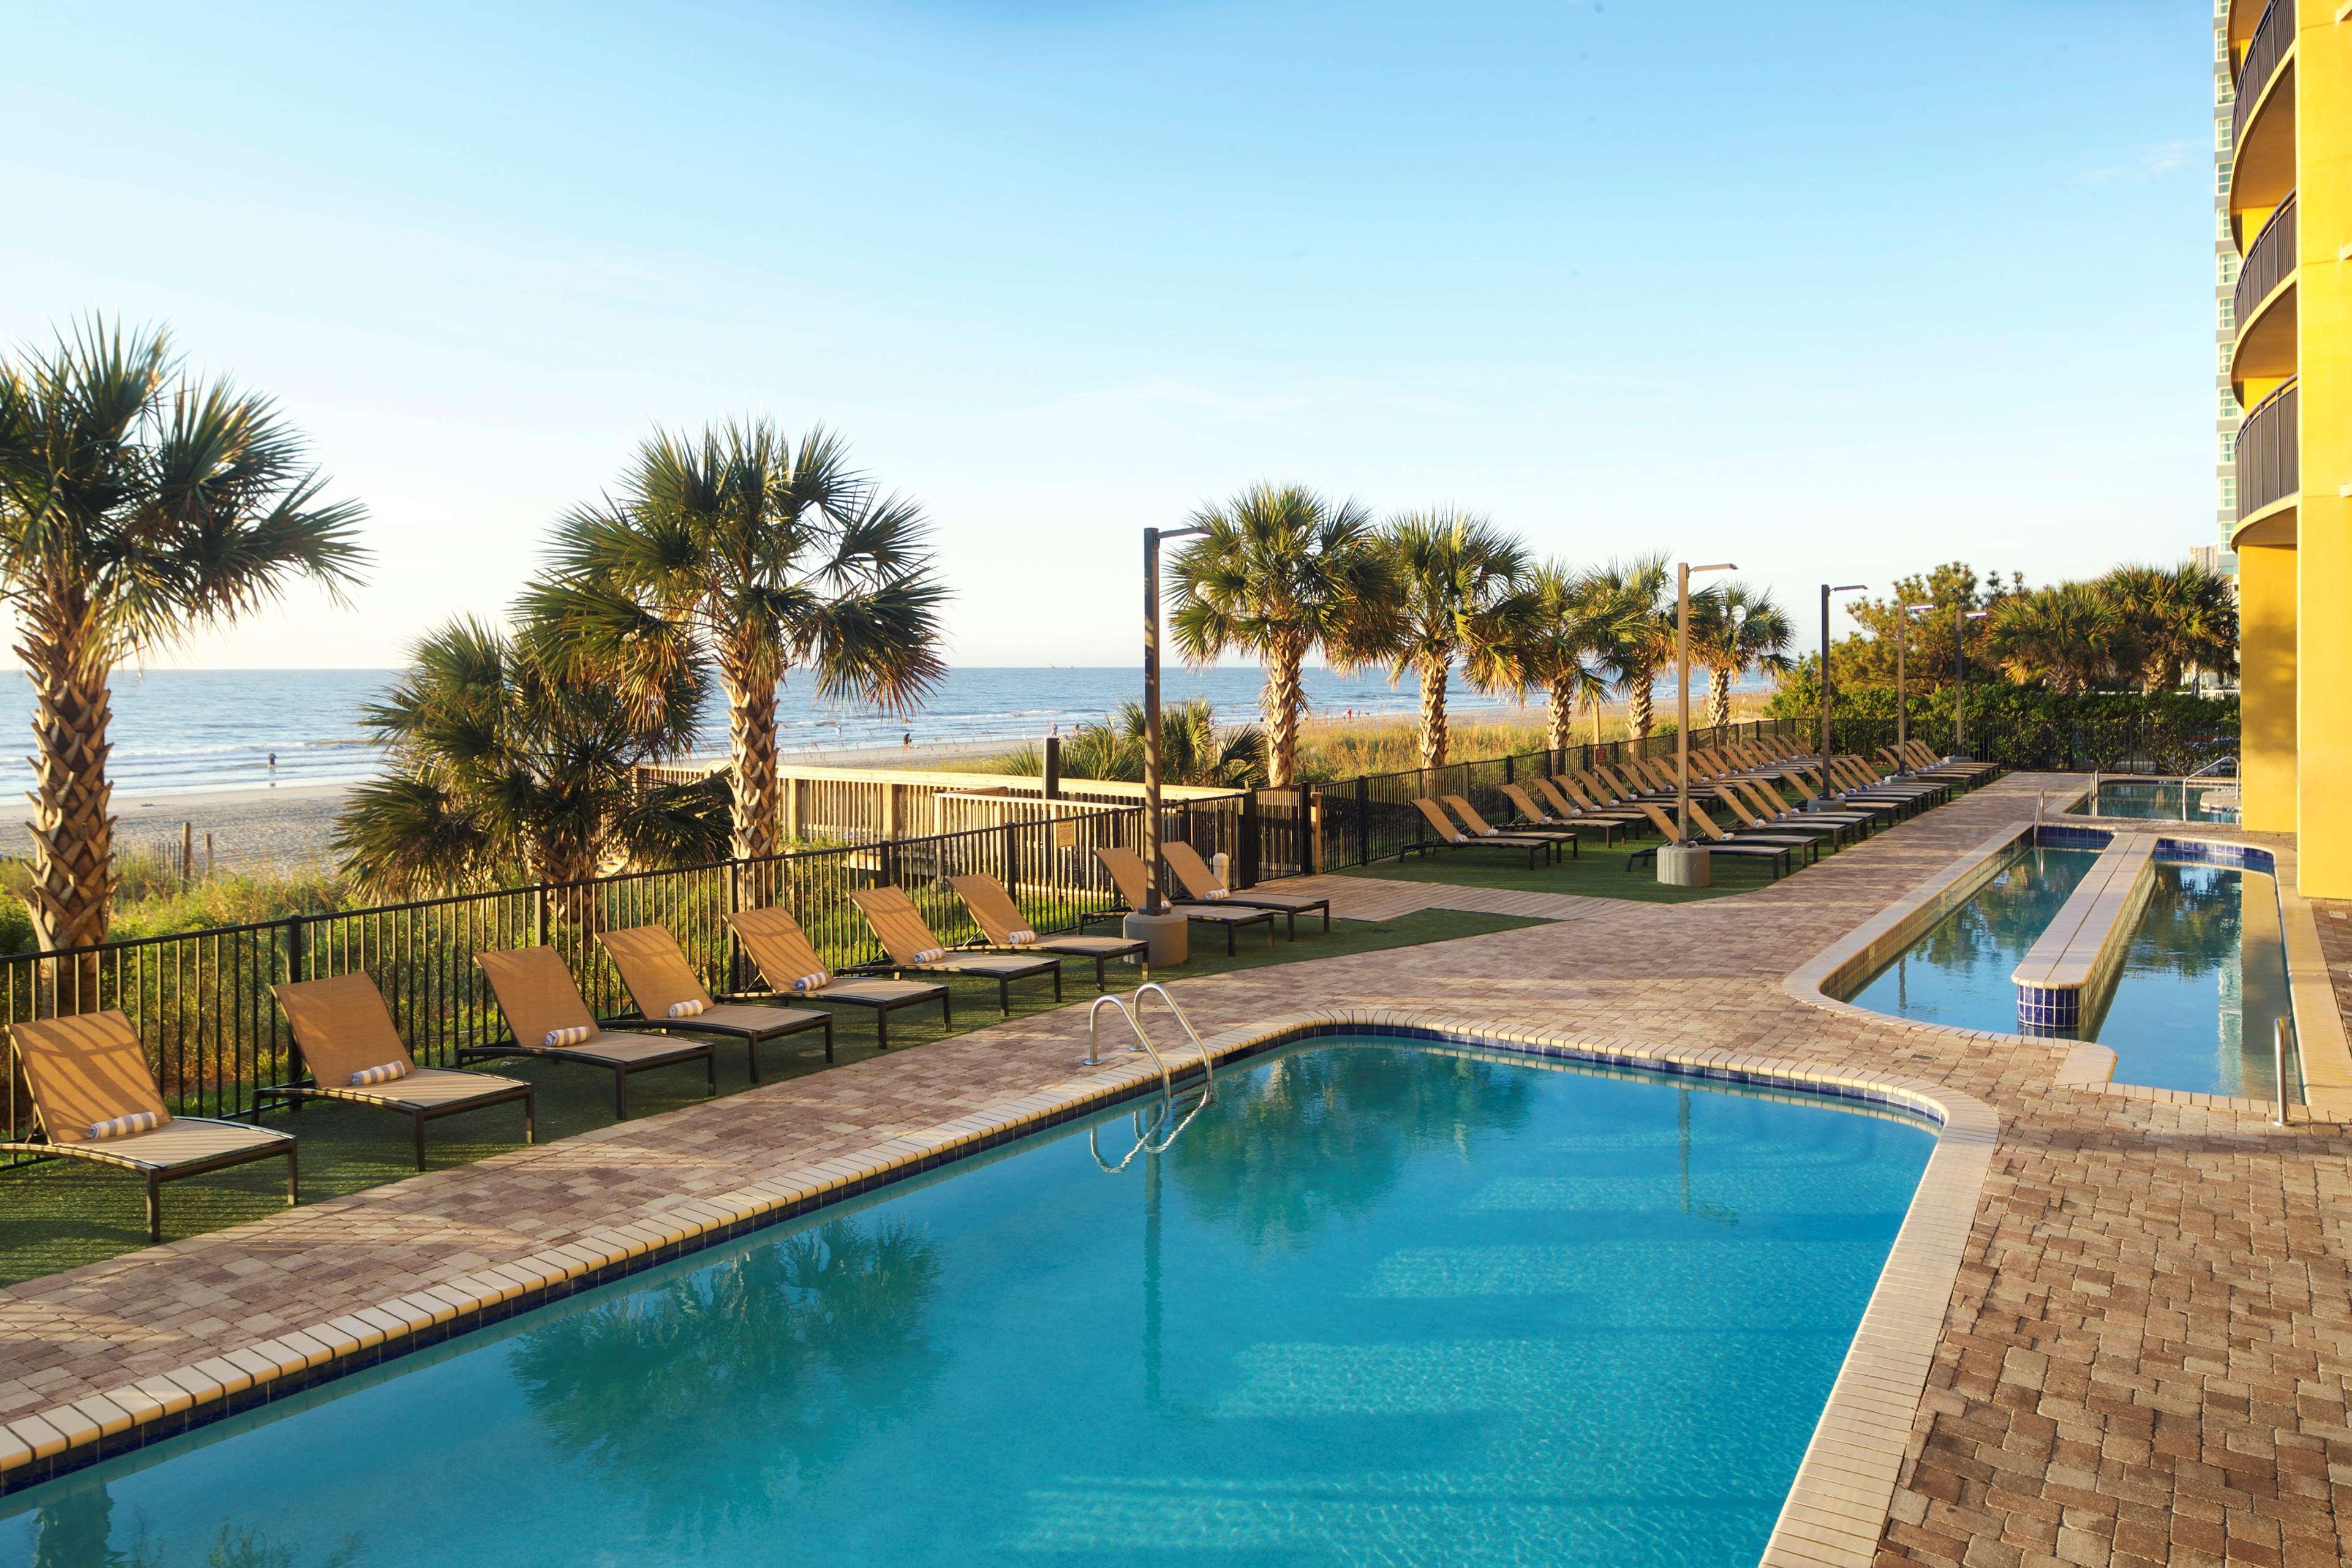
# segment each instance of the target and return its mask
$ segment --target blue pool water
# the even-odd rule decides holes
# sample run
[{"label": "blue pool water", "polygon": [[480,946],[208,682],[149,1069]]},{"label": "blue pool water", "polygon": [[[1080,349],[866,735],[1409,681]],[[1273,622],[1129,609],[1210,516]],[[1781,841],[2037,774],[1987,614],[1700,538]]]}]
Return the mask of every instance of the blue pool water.
[{"label": "blue pool water", "polygon": [[[2235,780],[2210,776],[2185,784],[2181,780],[2141,780],[2105,781],[2098,785],[2095,816],[2127,818],[2198,822],[2235,822],[2240,818],[2236,805],[2219,803],[2234,795]],[[2187,811],[2183,811],[2184,786],[2187,794]]]},{"label": "blue pool water", "polygon": [[[2158,858],[2148,900],[2137,921],[2118,978],[2077,1036],[2116,1050],[2117,1081],[2147,1086],[2269,1100],[2277,1091],[2271,1022],[2289,1010],[2275,882],[2265,873]],[[1972,899],[1957,908],[1845,999],[1864,1007],[1929,1023],[2003,1033],[2019,1031],[2013,972],[2097,858],[2093,849],[2032,848],[2021,851]],[[2291,1101],[2300,1096],[2291,1044],[2288,1055]]]},{"label": "blue pool water", "polygon": [[[1389,1040],[1314,1044],[1238,1069],[1168,1154],[1104,1174],[1080,1126],[617,1284],[0,1501],[0,1563],[54,1564],[580,1564],[1371,1563],[1721,1564],[1756,1560],[1933,1145],[1923,1124],[1835,1104]],[[1124,1112],[1095,1124],[1111,1162],[1133,1139]]]}]

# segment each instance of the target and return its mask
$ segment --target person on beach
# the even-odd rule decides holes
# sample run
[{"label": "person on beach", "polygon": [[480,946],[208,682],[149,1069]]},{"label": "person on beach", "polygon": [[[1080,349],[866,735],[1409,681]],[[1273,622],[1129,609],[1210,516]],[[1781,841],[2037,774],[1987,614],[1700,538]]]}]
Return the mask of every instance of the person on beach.
[{"label": "person on beach", "polygon": [[907,731],[902,738],[902,749],[911,749],[913,744],[911,731]]}]

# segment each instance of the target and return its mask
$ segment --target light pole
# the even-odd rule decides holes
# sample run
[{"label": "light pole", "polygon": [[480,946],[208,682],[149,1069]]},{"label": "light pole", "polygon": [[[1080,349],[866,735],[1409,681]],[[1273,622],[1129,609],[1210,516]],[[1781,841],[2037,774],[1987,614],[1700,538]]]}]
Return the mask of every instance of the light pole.
[{"label": "light pole", "polygon": [[1160,917],[1164,910],[1160,893],[1162,827],[1161,814],[1162,769],[1160,723],[1160,552],[1161,540],[1206,532],[1202,526],[1167,530],[1147,527],[1144,531],[1144,698],[1145,798],[1144,856],[1150,876],[1142,909],[1138,912],[1148,919]]},{"label": "light pole", "polygon": [[1830,620],[1832,595],[1838,593],[1861,591],[1866,584],[1835,585],[1825,584],[1821,587],[1821,636],[1820,700],[1821,750],[1819,790],[1815,798],[1815,809],[1825,807],[1829,792],[1832,743],[1831,734]]},{"label": "light pole", "polygon": [[1678,686],[1677,700],[1677,831],[1680,841],[1687,841],[1689,835],[1689,784],[1690,677],[1688,649],[1689,585],[1692,574],[1738,570],[1735,563],[1721,563],[1695,566],[1685,563],[1677,564],[1676,659]]},{"label": "light pole", "polygon": [[1899,753],[1907,742],[1907,700],[1906,682],[1906,635],[1909,617],[1912,614],[1935,608],[1932,604],[1899,605],[1896,623],[1898,711],[1897,716],[1897,750]]},{"label": "light pole", "polygon": [[1956,684],[1954,707],[1955,725],[1955,760],[1964,760],[1966,756],[1965,730],[1965,640],[1968,621],[1986,619],[1990,613],[1985,611],[1962,611],[1956,616]]}]

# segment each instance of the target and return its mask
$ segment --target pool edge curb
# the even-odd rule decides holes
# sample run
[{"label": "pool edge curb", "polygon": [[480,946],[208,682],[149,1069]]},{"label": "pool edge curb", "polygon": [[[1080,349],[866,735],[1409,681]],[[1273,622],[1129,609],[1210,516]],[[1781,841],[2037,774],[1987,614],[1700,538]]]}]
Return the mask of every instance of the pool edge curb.
[{"label": "pool edge curb", "polygon": [[[677,1198],[599,1226],[527,1258],[468,1274],[0,1426],[0,1496],[5,1496],[563,1299],[799,1217],[1110,1106],[1158,1083],[1147,1067],[1132,1073],[1065,1079],[811,1165],[795,1166],[729,1193]],[[1307,1011],[1211,1033],[1204,1043],[1219,1066],[1320,1036],[1361,1032],[1799,1090],[1832,1105],[1842,1099],[1905,1109],[1937,1123],[1937,1141],[1830,1392],[1761,1561],[1766,1563],[1870,1563],[1888,1513],[2000,1128],[1992,1109],[1970,1095],[1897,1073],[1856,1073],[1716,1047],[1653,1046],[1638,1041],[1517,1029],[1408,1008]]]}]

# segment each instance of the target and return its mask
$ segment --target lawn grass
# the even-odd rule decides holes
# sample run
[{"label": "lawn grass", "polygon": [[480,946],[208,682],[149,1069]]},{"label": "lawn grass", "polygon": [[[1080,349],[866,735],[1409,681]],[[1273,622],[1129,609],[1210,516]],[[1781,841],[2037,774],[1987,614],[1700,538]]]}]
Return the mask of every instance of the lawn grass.
[{"label": "lawn grass", "polygon": [[[89,1263],[144,1246],[143,1185],[135,1176],[76,1160],[56,1160],[0,1173],[0,1285]],[[1328,935],[1303,918],[1296,942],[1278,935],[1269,950],[1260,931],[1244,931],[1236,956],[1228,960],[1215,933],[1195,933],[1191,963],[1156,977],[1176,979],[1410,946],[1515,929],[1533,922],[1501,916],[1426,910],[1384,922],[1337,921]],[[298,1114],[272,1114],[266,1124],[297,1134],[305,1202],[356,1192],[414,1174],[407,1118],[347,1105],[314,1102]],[[275,1160],[165,1184],[163,1204],[166,1241],[265,1216],[283,1208],[283,1163]],[[484,1070],[536,1083],[539,1136],[546,1142],[612,1123],[610,1073],[520,1058],[486,1063]],[[428,1154],[436,1170],[521,1148],[522,1113],[518,1104],[435,1121],[428,1129]],[[636,1075],[631,1084],[633,1120],[703,1101],[704,1068],[697,1062]],[[827,1070],[814,1035],[770,1044],[761,1055],[764,1083]],[[952,982],[958,1034],[999,1023],[993,982]],[[836,1020],[836,1058],[843,1065],[878,1056],[868,1010],[845,1006]],[[945,1038],[936,1008],[908,1008],[892,1016],[892,1056]],[[720,1094],[750,1088],[743,1046],[722,1041],[718,1054]],[[1090,962],[1065,961],[1065,1006],[1084,1006],[1093,999]],[[1054,1009],[1051,989],[1040,980],[1013,986],[1013,1013],[1026,1016]],[[1137,976],[1113,972],[1113,988],[1131,986]]]}]

